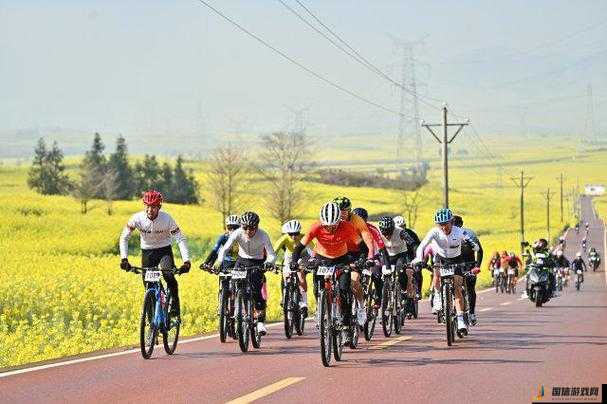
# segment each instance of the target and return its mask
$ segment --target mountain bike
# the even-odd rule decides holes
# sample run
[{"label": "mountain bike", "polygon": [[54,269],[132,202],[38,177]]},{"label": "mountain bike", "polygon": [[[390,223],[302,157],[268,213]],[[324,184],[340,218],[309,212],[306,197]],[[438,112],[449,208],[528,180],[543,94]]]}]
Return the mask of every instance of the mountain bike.
[{"label": "mountain bike", "polygon": [[177,345],[180,330],[181,320],[179,316],[175,316],[170,313],[170,308],[173,303],[173,298],[169,290],[165,288],[161,280],[161,275],[166,274],[180,274],[179,270],[175,268],[161,268],[162,264],[158,266],[142,268],[133,266],[130,271],[136,274],[143,274],[146,289],[142,311],[140,319],[140,346],[142,355],[144,359],[149,359],[153,353],[154,347],[157,342],[158,332],[162,333],[163,339],[163,345],[167,354],[172,355],[175,351]]},{"label": "mountain bike", "polygon": [[[442,265],[438,264],[437,268],[441,278],[441,289],[440,289],[442,304],[442,312],[437,315],[443,316],[443,323],[445,324],[447,339],[447,345],[451,347],[454,342],[457,328],[457,320],[455,306],[455,300],[454,277],[457,268],[465,269],[463,264],[456,264]],[[467,295],[464,290],[464,299],[466,299]],[[467,284],[464,280],[463,285]]]},{"label": "mountain bike", "polygon": [[283,280],[283,299],[282,303],[283,313],[283,319],[285,335],[287,339],[291,338],[294,331],[298,335],[302,335],[304,331],[305,321],[305,316],[300,305],[302,298],[301,292],[299,286],[298,271],[293,271],[287,266],[276,266],[279,267],[283,267],[283,274],[286,275],[286,280]]},{"label": "mountain bike", "polygon": [[254,348],[259,349],[261,345],[261,336],[257,331],[257,326],[258,320],[254,310],[254,306],[253,291],[251,279],[252,273],[256,271],[264,272],[267,270],[262,267],[254,266],[248,267],[234,267],[230,272],[232,283],[232,289],[235,296],[235,312],[234,310],[236,334],[238,338],[239,346],[243,353],[249,350],[249,341]]},{"label": "mountain bike", "polygon": [[412,318],[417,319],[419,314],[419,296],[418,291],[417,278],[415,275],[415,270],[416,269],[412,268],[414,272],[412,277],[407,281],[412,283],[412,289],[415,293],[414,297],[409,297],[407,294],[405,298],[404,309],[407,320]]},{"label": "mountain bike", "polygon": [[515,276],[515,268],[511,267],[508,267],[507,271],[506,288],[506,292],[510,294],[511,292],[512,294],[516,293],[516,283],[514,282]]},{"label": "mountain bike", "polygon": [[234,295],[231,286],[231,277],[230,268],[224,267],[223,266],[218,270],[214,270],[212,266],[203,266],[203,269],[219,277],[218,306],[217,312],[219,319],[219,325],[218,323],[220,342],[225,343],[228,336],[234,339],[237,339],[235,328],[234,309]]},{"label": "mountain bike", "polygon": [[382,317],[381,319],[383,332],[385,337],[390,337],[393,329],[396,334],[400,334],[405,320],[404,308],[402,296],[402,291],[398,276],[405,269],[401,268],[397,269],[395,265],[388,267],[384,265],[382,268],[383,288],[382,292],[381,311]]},{"label": "mountain bike", "polygon": [[371,341],[374,331],[378,314],[378,310],[375,306],[378,296],[372,278],[372,272],[368,269],[362,269],[361,278],[361,287],[363,288],[365,299],[364,301],[367,314],[367,319],[363,327],[364,337],[366,341]]}]

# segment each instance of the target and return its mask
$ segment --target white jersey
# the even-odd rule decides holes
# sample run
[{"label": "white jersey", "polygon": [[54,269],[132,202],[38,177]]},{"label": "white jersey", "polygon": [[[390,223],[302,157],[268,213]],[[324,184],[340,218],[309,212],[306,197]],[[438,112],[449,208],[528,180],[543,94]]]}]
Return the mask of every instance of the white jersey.
[{"label": "white jersey", "polygon": [[422,262],[423,258],[424,249],[432,243],[433,253],[448,259],[459,257],[461,253],[462,242],[466,242],[473,246],[474,251],[478,251],[479,247],[469,234],[465,233],[461,228],[452,225],[452,229],[449,235],[444,234],[437,226],[431,229],[421,242],[416,251],[416,261]]},{"label": "white jersey", "polygon": [[149,219],[145,211],[142,211],[135,214],[130,218],[120,237],[119,245],[121,258],[128,258],[128,241],[131,235],[134,230],[139,230],[140,234],[140,245],[143,250],[155,249],[170,246],[173,240],[177,241],[183,261],[189,261],[189,252],[185,236],[181,232],[176,223],[170,215],[163,211],[159,211],[158,216],[153,220]]},{"label": "white jersey", "polygon": [[266,262],[273,263],[277,259],[268,234],[264,231],[258,228],[253,237],[249,238],[244,229],[240,228],[232,232],[232,233],[226,242],[219,251],[217,261],[222,262],[226,251],[230,249],[234,243],[237,243],[239,247],[238,256],[242,258],[260,260],[265,258]]},{"label": "white jersey", "polygon": [[384,235],[380,233],[384,244],[389,256],[395,256],[399,254],[407,252],[408,249],[406,240],[408,235],[405,230],[398,226],[395,227],[390,238],[385,237]]}]

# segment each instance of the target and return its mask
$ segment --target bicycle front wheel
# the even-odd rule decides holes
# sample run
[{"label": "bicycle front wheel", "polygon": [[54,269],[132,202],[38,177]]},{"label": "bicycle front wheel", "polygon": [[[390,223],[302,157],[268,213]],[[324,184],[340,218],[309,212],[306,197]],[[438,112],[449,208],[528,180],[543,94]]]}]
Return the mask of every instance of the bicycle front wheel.
[{"label": "bicycle front wheel", "polygon": [[146,291],[140,322],[140,346],[142,355],[144,359],[149,359],[153,353],[155,341],[156,341],[158,330],[154,324],[156,300],[155,295],[155,291],[150,289]]},{"label": "bicycle front wheel", "polygon": [[[168,310],[171,305],[167,305],[166,310],[167,321],[168,327],[167,331],[163,333],[163,343],[165,351],[167,354],[171,355],[175,352],[178,342],[179,335],[180,331],[180,325],[181,321],[179,316],[172,316]],[[173,297],[170,297],[171,302]]]},{"label": "bicycle front wheel", "polygon": [[318,297],[318,305],[317,309],[319,316],[319,328],[320,340],[321,356],[322,362],[325,367],[329,367],[331,359],[332,340],[331,329],[331,321],[330,308],[328,301],[326,290],[320,290]]},{"label": "bicycle front wheel", "polygon": [[285,287],[284,291],[285,297],[283,307],[283,318],[285,335],[287,339],[291,338],[293,334],[294,324],[294,301],[293,297],[294,293],[290,284]]},{"label": "bicycle front wheel", "polygon": [[248,322],[248,316],[251,314],[247,312],[247,308],[248,308],[243,295],[243,291],[239,290],[237,293],[236,302],[236,308],[237,312],[236,319],[236,324],[237,332],[238,336],[239,346],[242,352],[247,352],[249,345],[250,330]]},{"label": "bicycle front wheel", "polygon": [[382,324],[383,332],[385,337],[390,337],[392,332],[392,328],[393,316],[391,305],[392,299],[391,286],[389,281],[385,281],[383,287],[381,307],[382,320]]},{"label": "bicycle front wheel", "polygon": [[452,288],[447,284],[443,284],[443,307],[445,319],[446,332],[447,336],[447,345],[451,347],[454,339],[453,326],[454,317],[453,314],[453,305]]}]

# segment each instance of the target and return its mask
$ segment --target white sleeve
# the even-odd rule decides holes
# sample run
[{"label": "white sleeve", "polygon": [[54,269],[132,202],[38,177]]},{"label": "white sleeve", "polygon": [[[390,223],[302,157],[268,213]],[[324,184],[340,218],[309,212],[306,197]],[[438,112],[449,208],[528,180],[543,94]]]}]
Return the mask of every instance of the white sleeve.
[{"label": "white sleeve", "polygon": [[417,248],[416,252],[416,256],[415,260],[418,262],[422,262],[425,248],[430,244],[435,237],[435,233],[434,228],[427,233],[427,234],[421,242]]},{"label": "white sleeve", "polygon": [[178,245],[181,255],[182,261],[190,261],[189,252],[187,241],[185,235],[181,231],[172,217],[170,219],[170,233],[172,238]]},{"label": "white sleeve", "polygon": [[239,229],[231,233],[230,235],[222,247],[219,249],[218,254],[216,261],[220,264],[223,262],[225,255],[226,251],[227,251],[232,248],[232,246],[236,239],[240,233],[241,229]]},{"label": "white sleeve", "polygon": [[276,259],[276,255],[270,240],[269,236],[266,234],[264,234],[264,241],[263,239],[264,248],[266,252],[266,262],[270,263],[274,263]]},{"label": "white sleeve", "polygon": [[128,258],[128,243],[132,233],[136,228],[135,214],[129,220],[124,228],[121,233],[119,241],[119,245],[120,255],[121,259]]}]

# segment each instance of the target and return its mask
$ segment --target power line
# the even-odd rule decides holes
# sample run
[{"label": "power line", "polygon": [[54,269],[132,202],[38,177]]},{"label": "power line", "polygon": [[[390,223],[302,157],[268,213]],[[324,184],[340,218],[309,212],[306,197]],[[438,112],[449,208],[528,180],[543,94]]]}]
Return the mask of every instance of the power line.
[{"label": "power line", "polygon": [[361,101],[380,109],[401,117],[401,113],[397,111],[376,102],[368,99],[336,83],[307,67],[272,45],[257,35],[247,29],[220,11],[204,0],[196,0],[218,15],[236,27],[241,31],[257,41],[280,56],[316,78],[345,93]]},{"label": "power line", "polygon": [[[367,68],[394,85],[408,92],[412,95],[418,96],[423,104],[439,111],[441,107],[430,103],[424,100],[414,91],[408,88],[402,83],[395,80],[363,56],[353,47],[339,35],[328,26],[304,4],[299,0],[295,0],[306,12],[309,15],[328,32],[346,47],[350,50],[347,51],[337,44],[325,34],[304,18],[295,10],[284,2],[284,0],[277,0],[282,4],[301,20],[332,43],[332,44],[352,58]],[[426,98],[435,102],[441,102],[440,100],[429,97]]]}]

